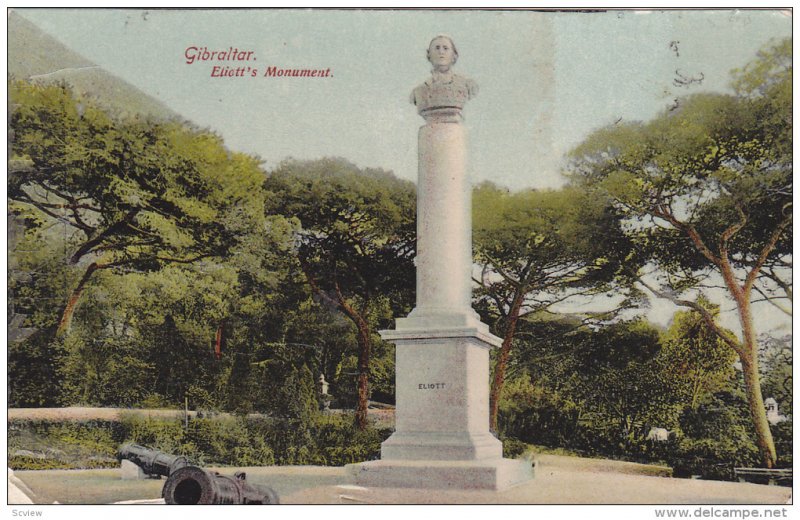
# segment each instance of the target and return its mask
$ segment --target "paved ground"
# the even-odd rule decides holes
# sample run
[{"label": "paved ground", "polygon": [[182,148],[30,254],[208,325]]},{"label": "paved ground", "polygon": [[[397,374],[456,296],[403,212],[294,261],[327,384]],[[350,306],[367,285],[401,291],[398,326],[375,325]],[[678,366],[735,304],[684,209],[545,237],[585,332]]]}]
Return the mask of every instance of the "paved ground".
[{"label": "paved ground", "polygon": [[8,487],[8,504],[32,504],[34,503],[31,497],[33,493],[29,488],[16,477],[11,469],[7,469]]},{"label": "paved ground", "polygon": [[[791,488],[728,482],[675,479],[656,475],[662,472],[661,468],[613,461],[542,455],[538,457],[535,480],[502,492],[381,488],[366,488],[355,486],[344,468],[316,467],[312,466],[241,468],[247,472],[248,482],[271,486],[278,494],[282,504],[334,504],[351,503],[416,504],[454,503],[459,504],[785,504],[791,500]],[[146,499],[151,501],[159,497],[164,480],[121,481],[118,470],[88,470],[16,471],[15,475],[35,493],[34,501],[38,503],[73,503],[94,504]],[[216,468],[223,474],[233,474],[234,468]]]}]

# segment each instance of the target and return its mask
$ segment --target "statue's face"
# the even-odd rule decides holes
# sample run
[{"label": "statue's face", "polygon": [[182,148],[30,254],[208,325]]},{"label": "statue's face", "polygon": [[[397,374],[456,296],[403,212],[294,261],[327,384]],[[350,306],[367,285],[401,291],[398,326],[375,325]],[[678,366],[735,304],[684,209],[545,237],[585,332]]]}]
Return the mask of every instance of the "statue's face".
[{"label": "statue's face", "polygon": [[446,38],[439,37],[431,41],[428,52],[430,61],[434,67],[449,68],[455,61],[455,54],[450,41]]}]

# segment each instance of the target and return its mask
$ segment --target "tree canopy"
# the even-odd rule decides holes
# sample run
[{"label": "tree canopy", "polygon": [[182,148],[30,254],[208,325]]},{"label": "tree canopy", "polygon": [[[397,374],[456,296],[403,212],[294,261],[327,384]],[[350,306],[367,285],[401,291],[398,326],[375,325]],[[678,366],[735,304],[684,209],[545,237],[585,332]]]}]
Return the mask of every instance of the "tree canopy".
[{"label": "tree canopy", "polygon": [[374,325],[387,324],[393,316],[404,314],[411,304],[414,270],[412,261],[415,247],[415,192],[411,183],[397,179],[391,173],[373,169],[361,170],[342,159],[324,159],[310,162],[286,161],[270,174],[264,185],[270,195],[266,204],[267,215],[280,214],[299,220],[296,249],[298,263],[309,285],[317,296],[347,317],[357,328],[358,354],[358,396],[356,420],[360,428],[365,428],[368,399]]},{"label": "tree canopy", "polygon": [[[631,269],[631,275],[656,295],[697,311],[716,334],[737,354],[742,363],[752,414],[765,466],[771,467],[777,458],[765,414],[759,379],[756,326],[751,308],[757,296],[772,300],[791,297],[791,286],[786,276],[791,264],[792,181],[791,124],[791,45],[784,41],[770,47],[735,76],[736,94],[698,94],[684,99],[648,123],[625,123],[605,128],[592,135],[572,153],[571,181],[612,199],[628,218],[628,234],[637,241],[639,259],[652,268],[649,277]],[[738,337],[717,326],[712,312],[698,302],[698,291],[719,284],[736,306],[741,329]]]},{"label": "tree canopy", "polygon": [[[498,406],[506,368],[511,351],[518,320],[564,301],[605,292],[620,269],[620,264],[629,256],[630,244],[620,228],[620,217],[608,198],[590,196],[583,190],[571,187],[556,191],[528,191],[511,193],[486,182],[475,189],[474,196],[474,238],[475,259],[481,269],[476,296],[478,306],[494,323],[496,333],[504,339],[495,365],[490,402],[490,425],[496,430]],[[608,309],[596,309],[598,314],[608,315]]]},{"label": "tree canopy", "polygon": [[83,275],[75,284],[62,316],[59,330],[67,330],[80,294],[93,273],[99,269],[130,269],[152,271],[171,263],[188,263],[229,253],[241,232],[263,220],[262,171],[254,158],[226,150],[220,138],[209,132],[193,130],[177,123],[158,123],[140,119],[115,120],[88,101],[76,99],[65,85],[43,86],[16,81],[9,83],[11,144],[7,195],[15,202],[11,209],[17,216],[38,212],[39,218],[49,218],[65,224],[69,240],[69,261],[73,266],[83,262]]}]

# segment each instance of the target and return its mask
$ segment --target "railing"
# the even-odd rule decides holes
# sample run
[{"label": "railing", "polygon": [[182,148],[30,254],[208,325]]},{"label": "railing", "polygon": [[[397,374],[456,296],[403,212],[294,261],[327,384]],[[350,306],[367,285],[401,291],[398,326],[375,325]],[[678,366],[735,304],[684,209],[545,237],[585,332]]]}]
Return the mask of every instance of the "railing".
[{"label": "railing", "polygon": [[734,474],[740,482],[747,482],[753,480],[762,480],[766,478],[769,485],[775,485],[779,481],[791,481],[793,477],[792,474],[793,470],[788,468],[784,469],[749,468],[748,468],[734,468]]}]

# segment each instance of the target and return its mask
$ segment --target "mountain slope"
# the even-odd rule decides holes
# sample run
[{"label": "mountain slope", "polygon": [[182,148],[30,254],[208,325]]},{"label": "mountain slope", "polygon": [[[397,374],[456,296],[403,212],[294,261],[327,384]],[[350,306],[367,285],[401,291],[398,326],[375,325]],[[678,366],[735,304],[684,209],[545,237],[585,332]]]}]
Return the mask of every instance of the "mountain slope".
[{"label": "mountain slope", "polygon": [[70,85],[77,95],[93,99],[99,104],[113,113],[123,116],[133,116],[137,115],[162,119],[180,118],[180,116],[161,102],[103,69],[67,47],[12,10],[8,18],[8,71],[10,77],[38,82],[49,83],[63,81]]}]

